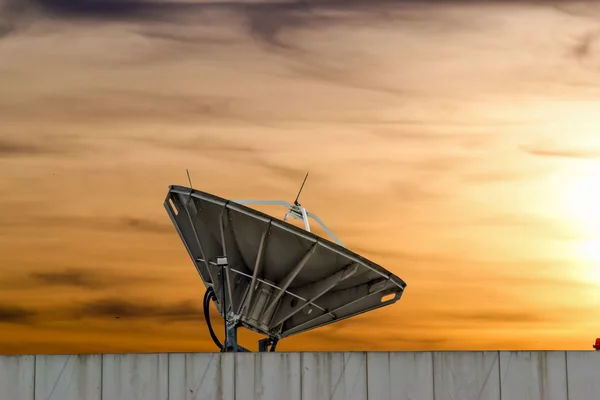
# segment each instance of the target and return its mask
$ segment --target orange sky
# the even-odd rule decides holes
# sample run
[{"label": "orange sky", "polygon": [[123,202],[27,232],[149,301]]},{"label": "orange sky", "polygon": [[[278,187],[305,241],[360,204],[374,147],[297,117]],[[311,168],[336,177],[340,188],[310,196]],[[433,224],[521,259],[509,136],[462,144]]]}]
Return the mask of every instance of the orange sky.
[{"label": "orange sky", "polygon": [[[307,170],[311,171],[301,202],[320,216],[347,246],[394,272],[409,284],[403,299],[395,305],[280,342],[279,350],[546,349],[589,349],[600,330],[600,101],[600,6],[571,2],[454,3],[450,1],[312,1],[300,6],[281,2],[175,1],[89,5],[82,0],[40,0],[33,3],[0,1],[0,182],[0,353],[154,351],[214,351],[200,312],[204,288],[162,205],[169,184],[188,184],[184,169],[189,168],[196,188],[228,198],[264,198],[292,200]],[[242,344],[255,349],[254,336],[242,335]]]}]

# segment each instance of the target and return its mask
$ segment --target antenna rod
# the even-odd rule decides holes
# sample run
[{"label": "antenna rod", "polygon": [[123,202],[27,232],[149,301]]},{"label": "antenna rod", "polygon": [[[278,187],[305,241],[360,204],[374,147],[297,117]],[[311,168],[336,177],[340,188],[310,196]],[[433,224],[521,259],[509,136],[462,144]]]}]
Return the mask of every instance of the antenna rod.
[{"label": "antenna rod", "polygon": [[187,168],[186,171],[188,179],[190,186],[190,188],[194,189],[193,188],[191,178],[189,172],[189,171]]},{"label": "antenna rod", "polygon": [[306,181],[309,174],[309,172],[307,172],[307,173],[302,184],[300,189],[294,202],[295,205],[297,206],[301,205],[298,202],[299,197],[302,191]]}]

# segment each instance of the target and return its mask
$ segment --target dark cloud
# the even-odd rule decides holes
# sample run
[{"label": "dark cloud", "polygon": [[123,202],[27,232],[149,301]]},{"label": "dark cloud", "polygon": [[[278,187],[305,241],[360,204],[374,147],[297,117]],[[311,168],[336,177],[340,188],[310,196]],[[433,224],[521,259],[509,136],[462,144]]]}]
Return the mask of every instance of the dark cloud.
[{"label": "dark cloud", "polygon": [[26,155],[38,155],[43,150],[31,144],[20,143],[4,139],[0,139],[0,156],[5,157],[17,156]]},{"label": "dark cloud", "polygon": [[91,1],[87,0],[29,0],[30,4],[54,16],[65,18],[71,18],[118,19],[133,19],[137,20],[146,19],[160,19],[165,18],[174,12],[183,12],[194,6],[194,3],[176,2],[170,2],[135,0],[95,0]]},{"label": "dark cloud", "polygon": [[564,147],[542,146],[522,146],[521,150],[533,156],[546,157],[566,158],[581,159],[591,159],[600,158],[600,148],[574,148]]},{"label": "dark cloud", "polygon": [[201,300],[193,301],[185,301],[175,304],[154,304],[151,302],[139,302],[120,299],[109,298],[88,302],[75,308],[73,314],[75,318],[121,319],[127,320],[138,319],[148,319],[159,320],[163,322],[183,322],[200,320],[204,318],[202,309],[200,306]]},{"label": "dark cloud", "polygon": [[568,46],[567,51],[567,56],[575,59],[583,69],[587,67],[596,72],[600,66],[600,64],[586,65],[598,52],[598,42],[600,39],[600,28],[597,24],[600,13],[600,8],[597,1],[561,1],[553,6],[559,11],[570,16],[596,23],[597,27],[588,30],[575,39],[575,43]]},{"label": "dark cloud", "polygon": [[162,223],[148,219],[134,218],[123,218],[118,221],[126,227],[132,230],[148,233],[165,234],[169,234],[174,232],[174,227],[170,224],[166,223]]},{"label": "dark cloud", "polygon": [[112,272],[77,268],[72,268],[60,269],[54,270],[35,271],[24,275],[10,276],[4,276],[0,281],[0,288],[5,291],[10,290],[26,290],[47,289],[51,287],[61,288],[62,287],[73,287],[82,289],[95,291],[121,287],[127,285],[154,282],[154,278],[121,274],[116,274]]},{"label": "dark cloud", "polygon": [[440,349],[445,347],[449,343],[449,339],[442,337],[434,337],[428,338],[418,335],[407,335],[404,337],[398,337],[397,335],[387,334],[383,340],[387,343],[389,343],[392,348],[426,349]]},{"label": "dark cloud", "polygon": [[4,138],[0,138],[0,158],[33,156],[48,155],[59,155],[65,152],[65,150],[60,148],[52,143],[45,142],[41,140],[37,143],[29,143],[19,140]]},{"label": "dark cloud", "polygon": [[37,313],[35,310],[14,305],[4,305],[0,304],[0,323],[21,324],[26,324],[32,322],[35,317],[36,317]]},{"label": "dark cloud", "polygon": [[156,39],[168,42],[189,45],[207,44],[228,45],[237,43],[238,41],[232,38],[204,37],[184,32],[182,33],[147,29],[143,29],[138,31],[139,34],[148,38],[149,39]]},{"label": "dark cloud", "polygon": [[[310,29],[319,26],[329,26],[340,21],[365,23],[365,16],[370,16],[384,21],[417,22],[431,22],[433,27],[428,29],[459,29],[464,26],[471,27],[478,22],[453,15],[445,15],[439,12],[443,6],[461,4],[470,5],[483,3],[475,0],[432,0],[428,1],[406,0],[268,0],[261,1],[243,0],[207,0],[185,1],[170,0],[166,1],[154,0],[5,0],[6,8],[11,11],[12,20],[29,9],[39,10],[56,18],[73,19],[148,21],[176,22],[180,24],[187,18],[203,14],[208,11],[228,11],[245,16],[247,32],[258,42],[272,48],[286,51],[301,50],[291,42],[283,38],[284,33],[300,29]],[[537,3],[533,1],[523,0],[508,2],[518,4]]]},{"label": "dark cloud", "polygon": [[[104,22],[127,21],[147,25],[140,31],[145,37],[188,44],[199,43],[211,43],[213,38],[208,34],[182,34],[183,29],[211,22],[214,12],[225,12],[237,27],[241,18],[244,31],[254,42],[268,51],[280,53],[293,63],[288,66],[291,71],[302,76],[358,89],[398,96],[407,95],[403,89],[375,82],[365,69],[371,69],[374,62],[356,54],[351,55],[351,64],[345,57],[340,58],[325,57],[298,44],[297,33],[301,30],[310,31],[323,27],[328,28],[340,23],[356,25],[357,29],[366,24],[377,22],[409,24],[414,21],[420,27],[437,30],[450,29],[455,31],[466,25],[472,26],[473,20],[442,12],[441,5],[456,3],[452,1],[437,0],[432,2],[422,2],[407,0],[314,0],[216,1],[96,0],[22,0],[43,13],[59,19],[91,20]],[[170,31],[157,30],[149,22],[171,24]],[[221,38],[217,38],[219,44],[228,44]]]},{"label": "dark cloud", "polygon": [[[249,0],[198,0],[194,1],[126,0],[29,0],[30,4],[34,5],[50,13],[67,18],[126,18],[130,19],[163,18],[170,16],[178,16],[209,9],[233,9],[248,12],[261,12],[255,16],[259,21],[266,22],[263,18],[272,18],[271,21],[285,13],[304,13],[313,11],[317,9],[366,11],[376,6],[395,6],[403,4],[410,4],[419,5],[419,2],[408,0],[290,0],[286,1],[274,0],[255,1]],[[276,26],[271,25],[255,27],[257,35],[272,37],[278,30],[278,26],[283,27],[288,20],[283,20]],[[434,0],[435,3],[455,3],[455,1]]]},{"label": "dark cloud", "polygon": [[93,290],[104,289],[110,286],[112,282],[104,276],[95,272],[85,270],[67,269],[67,270],[56,272],[34,272],[29,275],[29,278],[34,285],[51,286],[70,286]]},{"label": "dark cloud", "polygon": [[2,341],[0,348],[0,354],[7,355],[40,354],[57,354],[61,355],[68,354],[85,354],[116,353],[122,353],[127,352],[127,349],[120,348],[118,344],[106,343],[99,343],[93,339],[83,342],[79,341],[75,342],[70,338],[65,338],[61,335],[51,336],[52,340],[31,340],[26,341],[16,338],[10,341]]},{"label": "dark cloud", "polygon": [[87,217],[59,215],[53,216],[42,216],[38,218],[31,218],[31,223],[37,224],[41,223],[48,226],[56,226],[80,229],[86,229],[98,231],[113,231],[122,232],[123,230],[151,234],[171,234],[175,231],[172,225],[168,220],[161,222],[146,218],[124,217],[116,218],[87,216]]},{"label": "dark cloud", "polygon": [[21,17],[27,8],[27,1],[11,0],[0,0],[0,38],[7,36],[17,31],[20,27],[22,18]]},{"label": "dark cloud", "polygon": [[572,49],[572,53],[574,57],[580,60],[587,58],[593,54],[593,48],[597,40],[600,39],[600,30],[594,30],[586,33],[578,40],[576,44]]},{"label": "dark cloud", "polygon": [[[159,304],[152,301],[135,301],[118,298],[105,298],[77,304],[71,304],[60,307],[51,308],[45,307],[24,307],[17,305],[0,305],[0,323],[13,324],[45,325],[49,323],[62,322],[73,322],[86,319],[109,320],[119,320],[124,323],[145,320],[161,323],[169,323],[203,321],[203,312],[200,304],[202,299],[185,301],[169,304]],[[211,309],[211,316],[216,318],[216,311]]]},{"label": "dark cloud", "polygon": [[34,272],[29,275],[30,279],[35,283],[48,286],[71,286],[82,287],[88,289],[93,289],[104,288],[105,284],[100,283],[93,274],[87,271],[79,270],[67,270],[60,272]]}]

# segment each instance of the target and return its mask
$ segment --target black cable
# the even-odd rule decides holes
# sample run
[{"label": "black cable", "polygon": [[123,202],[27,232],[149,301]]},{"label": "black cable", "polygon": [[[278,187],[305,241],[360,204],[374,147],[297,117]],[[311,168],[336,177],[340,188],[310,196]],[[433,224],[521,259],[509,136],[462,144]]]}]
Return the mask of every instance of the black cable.
[{"label": "black cable", "polygon": [[211,337],[213,341],[222,351],[223,345],[218,339],[212,327],[210,316],[209,312],[210,300],[216,301],[217,299],[216,295],[212,287],[209,287],[206,291],[204,298],[203,306],[204,314],[207,326]]}]

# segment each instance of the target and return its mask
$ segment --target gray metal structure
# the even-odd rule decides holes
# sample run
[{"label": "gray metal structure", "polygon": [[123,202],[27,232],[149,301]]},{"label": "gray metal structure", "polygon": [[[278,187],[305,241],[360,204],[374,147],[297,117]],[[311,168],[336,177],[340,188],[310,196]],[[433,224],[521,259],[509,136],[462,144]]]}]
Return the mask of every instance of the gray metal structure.
[{"label": "gray metal structure", "polygon": [[[211,335],[222,351],[248,351],[237,344],[236,330],[239,325],[268,337],[259,342],[259,351],[274,351],[278,340],[394,303],[400,299],[406,286],[404,281],[378,265],[345,248],[338,239],[316,215],[309,213],[296,201],[292,204],[282,201],[232,201],[187,187],[170,186],[164,205],[192,260],[207,289],[205,300],[205,314]],[[304,220],[305,230],[263,213],[240,204],[276,204],[288,207],[287,216]],[[212,299],[225,322],[225,343],[219,343],[211,328],[206,305]],[[318,222],[328,233],[336,243],[311,233],[308,221],[309,216]]]}]

